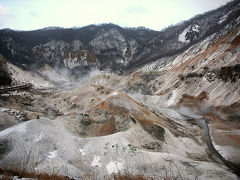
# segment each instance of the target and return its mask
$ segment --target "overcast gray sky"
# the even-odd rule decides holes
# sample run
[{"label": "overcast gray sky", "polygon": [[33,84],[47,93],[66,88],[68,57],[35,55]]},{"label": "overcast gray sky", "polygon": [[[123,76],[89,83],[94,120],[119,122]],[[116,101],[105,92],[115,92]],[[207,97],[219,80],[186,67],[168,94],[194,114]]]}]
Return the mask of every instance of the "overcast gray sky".
[{"label": "overcast gray sky", "polygon": [[32,30],[50,26],[59,26],[64,27],[83,26],[91,24],[110,23],[114,23],[124,27],[133,27],[144,26],[156,30],[160,30],[163,28],[168,26],[190,18],[196,15],[219,7],[232,0],[0,0],[0,29],[7,28],[22,30]]}]

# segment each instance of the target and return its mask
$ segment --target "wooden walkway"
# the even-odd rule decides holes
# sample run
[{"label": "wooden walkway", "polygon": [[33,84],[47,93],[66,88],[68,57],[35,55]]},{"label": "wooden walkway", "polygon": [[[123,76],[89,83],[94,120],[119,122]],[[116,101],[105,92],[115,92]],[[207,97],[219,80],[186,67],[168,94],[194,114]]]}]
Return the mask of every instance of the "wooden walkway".
[{"label": "wooden walkway", "polygon": [[31,88],[31,84],[25,84],[25,85],[10,87],[0,89],[0,94],[3,93],[11,91],[19,90],[23,90]]}]

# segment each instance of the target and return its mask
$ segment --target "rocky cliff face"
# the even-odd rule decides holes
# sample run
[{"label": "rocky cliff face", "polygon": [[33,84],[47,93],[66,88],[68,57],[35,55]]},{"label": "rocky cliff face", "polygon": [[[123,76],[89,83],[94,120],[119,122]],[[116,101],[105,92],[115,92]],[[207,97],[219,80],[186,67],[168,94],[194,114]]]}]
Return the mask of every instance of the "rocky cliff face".
[{"label": "rocky cliff face", "polygon": [[122,28],[113,24],[106,24],[98,26],[92,25],[81,28],[69,29],[54,28],[23,32],[19,31],[5,30],[0,30],[0,51],[8,61],[21,66],[24,65],[38,67],[46,63],[52,66],[65,67],[70,69],[82,66],[95,66],[101,69],[106,69],[120,73],[125,73],[133,71],[147,63],[155,61],[159,59],[168,57],[168,59],[184,51],[194,44],[203,40],[207,37],[215,33],[219,34],[221,29],[227,26],[236,26],[239,22],[239,1],[233,1],[225,6],[213,11],[195,17],[189,20],[177,25],[169,27],[161,31],[154,31],[142,28]]},{"label": "rocky cliff face", "polygon": [[8,71],[7,64],[7,63],[3,56],[0,54],[0,86],[5,85],[9,85],[13,82],[12,81],[11,77]]}]

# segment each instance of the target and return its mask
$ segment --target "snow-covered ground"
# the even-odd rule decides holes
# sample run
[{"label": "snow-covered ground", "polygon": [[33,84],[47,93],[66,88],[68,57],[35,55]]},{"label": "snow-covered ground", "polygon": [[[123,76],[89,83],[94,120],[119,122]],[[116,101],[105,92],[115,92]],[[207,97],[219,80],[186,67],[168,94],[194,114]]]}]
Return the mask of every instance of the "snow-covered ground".
[{"label": "snow-covered ground", "polygon": [[[137,136],[141,136],[142,130],[130,129],[126,132],[121,132],[116,134],[100,137],[84,138],[80,138],[68,132],[60,121],[46,119],[32,120],[5,130],[0,133],[0,140],[6,139],[7,140],[14,139],[11,149],[0,162],[1,167],[9,166],[13,159],[17,163],[25,163],[26,168],[30,168],[30,165],[35,164],[34,169],[38,172],[52,173],[53,170],[59,170],[61,175],[67,172],[69,176],[77,178],[83,176],[83,172],[91,174],[91,172],[97,173],[98,178],[103,178],[107,173],[110,177],[110,174],[127,171],[131,173],[136,174],[143,172],[147,175],[155,177],[165,176],[166,171],[170,171],[173,175],[179,173],[179,168],[184,169],[181,175],[185,179],[195,179],[195,175],[200,179],[221,179],[222,175],[226,178],[231,179],[237,179],[235,175],[227,171],[224,167],[217,164],[205,161],[200,161],[192,160],[187,157],[177,155],[174,151],[164,152],[154,152],[143,150],[132,145],[132,142],[138,140]],[[185,150],[188,143],[192,151],[199,152],[199,148],[194,150],[193,142],[184,141],[184,143],[179,140],[178,148],[182,147],[181,151]],[[79,151],[79,147],[82,147],[86,153],[84,155]],[[32,162],[26,162],[26,156],[30,156]],[[41,139],[36,141],[40,133],[43,134]],[[170,143],[167,137],[166,138],[166,143]],[[186,166],[187,163],[191,166]],[[146,134],[144,136],[150,136]],[[52,168],[46,168],[50,166]]]},{"label": "snow-covered ground", "polygon": [[22,70],[22,69],[10,63],[8,63],[8,67],[9,71],[12,75],[13,81],[17,83],[21,83],[23,84],[30,83],[36,88],[42,89],[51,88],[55,86],[50,82],[46,80],[42,77],[35,73]]},{"label": "snow-covered ground", "polygon": [[187,33],[196,32],[198,33],[199,32],[199,28],[200,26],[196,24],[188,26],[186,29],[185,28],[181,34],[179,34],[178,40],[185,43],[189,43],[190,41],[190,39],[187,39],[186,36]]}]

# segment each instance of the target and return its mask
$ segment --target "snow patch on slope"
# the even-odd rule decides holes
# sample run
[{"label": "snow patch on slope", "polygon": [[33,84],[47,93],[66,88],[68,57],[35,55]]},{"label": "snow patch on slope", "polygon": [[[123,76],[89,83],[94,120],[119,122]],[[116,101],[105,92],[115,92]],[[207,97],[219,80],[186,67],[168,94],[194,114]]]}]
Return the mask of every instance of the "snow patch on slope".
[{"label": "snow patch on slope", "polygon": [[106,166],[106,167],[108,174],[111,174],[116,173],[114,174],[121,172],[123,170],[123,166],[124,167],[122,162],[116,161],[113,161],[109,162]]},{"label": "snow patch on slope", "polygon": [[48,158],[52,159],[56,157],[57,155],[57,150],[50,152],[49,153],[47,156]]},{"label": "snow patch on slope", "polygon": [[223,22],[227,19],[228,15],[224,15],[223,18],[222,16],[218,22],[218,24],[222,24],[222,22]]},{"label": "snow patch on slope", "polygon": [[183,32],[179,35],[178,40],[181,42],[189,43],[191,41],[186,39],[186,34],[193,31],[198,33],[199,32],[199,28],[200,26],[195,24],[193,25],[191,25],[187,27],[187,28],[183,30]]},{"label": "snow patch on slope", "polygon": [[218,24],[221,24],[228,18],[229,14],[233,11],[231,11],[227,13],[219,19]]},{"label": "snow patch on slope", "polygon": [[82,156],[85,156],[86,154],[84,150],[84,149],[79,148],[79,150]]},{"label": "snow patch on slope", "polygon": [[95,155],[91,163],[91,166],[96,167],[100,167],[103,165],[100,163],[101,157],[96,155]]},{"label": "snow patch on slope", "polygon": [[24,133],[26,129],[26,124],[27,126],[28,122],[23,122],[25,123],[22,123],[18,125],[8,128],[2,131],[0,131],[0,137],[10,134],[11,132],[15,132]]},{"label": "snow patch on slope", "polygon": [[12,76],[13,80],[18,83],[31,83],[34,87],[42,89],[43,88],[52,88],[53,86],[53,84],[45,80],[45,79],[34,73],[25,71],[14,65],[10,63],[8,63],[9,72],[13,75]]}]

